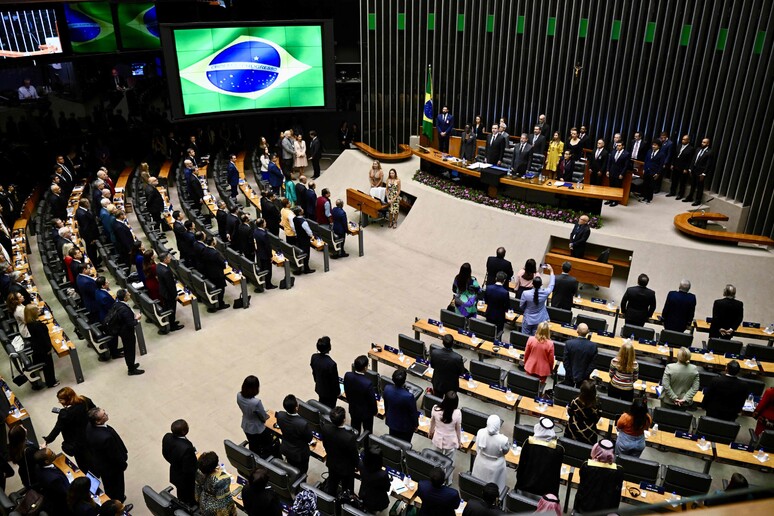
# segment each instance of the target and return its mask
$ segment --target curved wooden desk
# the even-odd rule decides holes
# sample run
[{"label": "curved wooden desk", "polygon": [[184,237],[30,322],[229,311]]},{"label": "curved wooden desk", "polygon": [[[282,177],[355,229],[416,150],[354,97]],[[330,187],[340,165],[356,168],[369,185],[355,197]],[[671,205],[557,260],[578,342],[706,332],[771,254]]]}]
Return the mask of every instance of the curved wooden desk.
[{"label": "curved wooden desk", "polygon": [[674,217],[674,225],[681,232],[690,236],[706,240],[710,240],[737,244],[742,243],[750,243],[765,246],[774,246],[774,240],[768,237],[742,233],[738,233],[715,230],[709,230],[692,225],[690,221],[728,221],[729,217],[720,213],[699,213],[688,212],[679,214]]},{"label": "curved wooden desk", "polygon": [[403,161],[411,158],[412,154],[411,149],[407,146],[403,144],[399,145],[402,151],[398,153],[384,153],[380,152],[366,144],[359,142],[355,142],[354,145],[362,152],[376,160],[387,162],[392,162]]}]

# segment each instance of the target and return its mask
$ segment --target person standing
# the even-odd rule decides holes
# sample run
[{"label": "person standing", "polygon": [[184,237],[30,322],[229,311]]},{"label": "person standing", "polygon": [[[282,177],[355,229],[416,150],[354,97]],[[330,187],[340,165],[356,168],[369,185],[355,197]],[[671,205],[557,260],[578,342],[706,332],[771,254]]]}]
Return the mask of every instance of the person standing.
[{"label": "person standing", "polygon": [[691,352],[688,348],[682,347],[677,354],[677,362],[668,364],[665,368],[661,383],[663,390],[660,397],[662,405],[671,408],[685,410],[693,405],[693,398],[698,391],[700,386],[699,373],[698,368],[694,365],[690,363]]},{"label": "person standing", "polygon": [[255,228],[252,235],[253,244],[255,249],[255,257],[261,271],[267,271],[265,278],[265,289],[274,289],[278,287],[272,283],[272,250],[268,238],[268,233],[266,228],[267,224],[266,219],[260,218],[255,221]]},{"label": "person standing", "polygon": [[530,376],[540,378],[541,392],[545,384],[547,377],[552,374],[555,359],[553,342],[550,338],[550,327],[548,321],[543,321],[537,325],[537,330],[535,335],[530,336],[527,342],[524,354],[524,369]]},{"label": "person standing", "polygon": [[644,432],[650,428],[652,419],[648,412],[647,406],[647,402],[645,398],[638,398],[633,400],[631,407],[620,416],[616,424],[617,430],[617,439],[615,445],[615,455],[626,455],[636,457],[640,456],[645,447],[645,439]]},{"label": "person standing", "polygon": [[662,320],[665,329],[682,333],[689,329],[694,319],[696,303],[696,298],[694,294],[690,293],[691,283],[686,279],[682,279],[678,290],[669,292],[666,299],[662,313]]},{"label": "person standing", "polygon": [[231,199],[235,201],[237,197],[238,193],[238,188],[240,176],[239,171],[236,165],[236,155],[230,153],[229,157],[229,161],[227,169],[227,181],[230,186],[231,192]]},{"label": "person standing", "polygon": [[[606,174],[609,180],[609,186],[616,188],[621,188],[623,183],[624,178],[630,166],[630,153],[624,149],[623,142],[615,142],[615,146],[612,153],[608,158]],[[612,206],[618,206],[618,201],[605,201],[605,204]]]},{"label": "person standing", "polygon": [[310,453],[309,444],[314,437],[307,421],[298,414],[298,401],[294,395],[290,394],[284,398],[283,403],[284,410],[277,413],[276,417],[279,428],[282,433],[281,445],[280,450],[286,461],[304,474],[308,471]]},{"label": "person standing", "polygon": [[642,179],[643,179],[642,194],[642,199],[648,204],[652,202],[655,186],[662,175],[664,170],[666,154],[660,150],[661,142],[658,140],[653,140],[651,147],[651,151],[646,154],[644,163]]},{"label": "person standing", "polygon": [[484,294],[484,298],[487,305],[486,316],[486,321],[496,325],[498,334],[503,332],[506,317],[506,312],[510,304],[510,299],[508,291],[504,286],[507,277],[505,272],[499,271],[496,275],[496,282],[485,290]]},{"label": "person standing", "polygon": [[466,372],[462,357],[452,349],[454,341],[453,337],[447,333],[443,336],[442,340],[443,348],[431,350],[430,357],[430,362],[434,372],[432,378],[432,388],[435,395],[440,397],[451,391],[457,392],[459,389],[459,376]]},{"label": "person standing", "polygon": [[219,290],[217,297],[218,305],[213,309],[208,309],[208,311],[215,311],[229,308],[231,305],[224,302],[224,297],[226,285],[226,278],[224,270],[225,258],[214,246],[214,241],[212,237],[208,236],[204,246],[199,257],[200,268],[205,278],[212,282],[215,288]]},{"label": "person standing", "polygon": [[372,165],[372,167],[369,171],[369,184],[371,189],[381,187],[384,181],[384,175],[379,161],[375,160]]},{"label": "person standing", "polygon": [[387,384],[384,388],[383,395],[385,411],[385,421],[389,431],[389,435],[410,443],[414,433],[419,425],[416,401],[411,393],[405,388],[406,378],[406,370],[396,369],[392,375],[393,384]]},{"label": "person standing", "polygon": [[699,149],[695,152],[691,168],[691,189],[688,195],[682,202],[692,202],[694,206],[699,206],[703,199],[703,194],[706,182],[711,178],[714,165],[714,155],[710,147],[710,138],[703,138]]},{"label": "person standing", "polygon": [[88,411],[95,407],[94,403],[87,397],[77,395],[71,387],[64,387],[57,392],[57,399],[63,408],[59,410],[56,423],[50,433],[43,438],[47,445],[55,441],[59,434],[62,433],[62,451],[74,457],[79,469],[85,471],[91,471],[91,460],[86,441],[86,431],[88,423]]},{"label": "person standing", "polygon": [[580,390],[579,395],[570,402],[567,408],[568,415],[567,434],[571,439],[588,444],[593,444],[597,442],[597,424],[601,416],[600,415],[595,384],[593,380],[584,380],[580,385]]},{"label": "person standing", "polygon": [[158,280],[159,295],[163,311],[171,311],[170,319],[170,331],[176,331],[185,327],[176,320],[177,296],[177,282],[172,271],[169,266],[172,259],[171,254],[167,252],[163,252],[159,257],[159,261],[156,267],[156,272]]},{"label": "person standing", "polygon": [[589,160],[590,180],[592,185],[602,185],[604,180],[605,172],[607,168],[608,152],[605,148],[605,143],[603,139],[599,139],[596,144],[596,148],[591,156]]},{"label": "person standing", "polygon": [[727,363],[724,374],[714,378],[705,389],[702,404],[706,411],[708,417],[734,422],[744,406],[748,393],[748,388],[745,382],[737,377],[740,370],[740,365],[736,360],[732,360]]},{"label": "person standing", "polygon": [[533,134],[529,137],[529,142],[532,147],[532,154],[545,155],[546,145],[546,139],[547,135],[543,135],[543,134],[539,125],[533,126]]},{"label": "person standing", "polygon": [[323,336],[317,340],[316,347],[318,352],[312,355],[310,364],[315,384],[315,392],[317,393],[319,402],[333,409],[336,405],[337,398],[340,394],[340,389],[339,376],[336,363],[329,355],[331,348],[331,339],[327,336]]},{"label": "person standing", "polygon": [[561,141],[560,135],[558,132],[554,132],[551,140],[548,145],[548,150],[546,162],[546,170],[556,173],[558,164],[564,153],[564,142]]},{"label": "person standing", "polygon": [[51,356],[52,344],[47,326],[38,320],[40,313],[38,305],[31,303],[25,306],[24,313],[24,317],[28,332],[32,350],[32,360],[34,364],[44,364],[43,370],[46,386],[50,388],[58,386],[61,383],[56,379],[53,360]]},{"label": "person standing", "polygon": [[591,233],[591,229],[589,226],[589,217],[586,215],[581,215],[570,234],[569,245],[572,257],[579,258],[584,258],[585,255],[586,245]]},{"label": "person standing", "polygon": [[568,340],[565,345],[564,365],[565,369],[565,384],[579,388],[584,381],[590,378],[591,373],[594,369],[594,362],[598,352],[596,344],[587,338],[589,327],[584,323],[580,323],[577,328],[578,337]]},{"label": "person standing", "polygon": [[260,391],[260,381],[255,375],[248,375],[243,382],[241,388],[236,397],[237,404],[242,414],[241,427],[247,438],[249,449],[263,458],[269,457],[273,442],[273,433],[266,428],[265,423],[269,417],[258,395]]},{"label": "person standing", "polygon": [[358,494],[363,503],[365,510],[372,514],[380,514],[389,506],[390,502],[389,494],[391,490],[391,485],[390,476],[383,466],[383,462],[381,449],[377,446],[369,446],[364,452],[362,463],[359,469],[361,473],[360,486]]},{"label": "person standing", "polygon": [[573,305],[573,301],[578,289],[578,282],[576,278],[569,274],[572,268],[572,264],[568,261],[562,263],[562,273],[556,277],[554,290],[551,299],[551,306],[557,308],[568,310],[572,310]]},{"label": "person standing", "polygon": [[712,318],[709,330],[709,337],[714,338],[731,339],[737,329],[743,322],[744,312],[743,302],[735,299],[736,293],[736,289],[734,285],[728,284],[724,287],[723,298],[713,301]]},{"label": "person standing", "polygon": [[460,496],[457,490],[445,485],[445,473],[440,467],[434,467],[429,474],[429,480],[422,480],[418,482],[417,493],[417,497],[422,500],[422,506],[419,511],[418,516],[453,516],[460,503]]},{"label": "person standing", "polygon": [[485,283],[487,286],[495,284],[497,272],[503,271],[506,275],[506,281],[513,277],[514,271],[511,262],[505,259],[506,251],[505,247],[499,247],[496,251],[496,255],[487,258]]},{"label": "person standing", "polygon": [[448,107],[444,106],[440,114],[437,116],[436,125],[438,131],[439,149],[443,153],[448,153],[449,149],[449,142],[451,134],[454,128],[454,116],[449,113]]},{"label": "person standing", "polygon": [[389,227],[396,228],[399,215],[401,187],[401,182],[397,175],[397,172],[394,168],[389,170],[388,174],[386,195],[389,206]]},{"label": "person standing", "polygon": [[307,148],[306,143],[303,139],[302,134],[297,134],[294,143],[295,156],[294,161],[294,167],[299,173],[303,173],[308,164],[307,155]]},{"label": "person standing", "polygon": [[316,201],[314,221],[323,226],[331,225],[332,221],[331,203],[330,200],[331,194],[328,188],[323,188],[320,195]]},{"label": "person standing", "polygon": [[523,310],[522,332],[528,335],[534,335],[538,324],[550,320],[546,307],[546,303],[554,288],[555,282],[555,276],[551,265],[546,263],[546,267],[549,272],[549,283],[546,288],[542,288],[543,282],[541,276],[535,276],[532,281],[534,287],[530,290],[525,290],[521,295],[520,302],[520,306]]},{"label": "person standing", "polygon": [[323,423],[322,436],[323,445],[326,451],[326,463],[328,467],[328,478],[326,486],[327,493],[336,496],[340,485],[345,490],[354,491],[354,482],[355,472],[359,462],[359,457],[356,437],[354,433],[344,428],[344,424],[346,416],[344,408],[340,407],[334,407],[329,415],[330,423]]},{"label": "person standing", "polygon": [[681,143],[673,160],[671,166],[672,171],[671,178],[670,192],[665,197],[675,197],[675,200],[681,200],[685,192],[686,184],[690,183],[691,173],[690,168],[692,161],[694,152],[694,148],[690,143],[690,138],[687,134],[682,136]]},{"label": "person standing", "polygon": [[634,348],[631,342],[627,339],[620,348],[616,357],[612,359],[609,368],[610,384],[608,388],[608,396],[626,401],[632,401],[634,396],[634,383],[638,380],[639,367]]},{"label": "person standing", "polygon": [[268,190],[262,193],[262,197],[260,202],[261,206],[261,217],[265,220],[267,231],[276,236],[279,236],[279,232],[281,221],[281,215],[278,207],[275,203],[276,196],[275,192],[271,190]]},{"label": "person standing", "polygon": [[633,139],[630,145],[631,147],[630,155],[632,160],[640,161],[640,162],[644,161],[646,152],[646,146],[642,139],[642,134],[638,131],[633,134]]},{"label": "person standing", "polygon": [[294,140],[291,135],[291,131],[285,131],[281,142],[282,158],[282,171],[286,176],[292,172],[295,158],[296,157]]},{"label": "person standing", "polygon": [[118,311],[114,317],[118,335],[121,339],[123,346],[124,357],[128,370],[128,375],[142,375],[145,371],[139,368],[139,363],[135,363],[136,351],[136,339],[135,328],[141,318],[142,314],[138,313],[136,315],[128,303],[130,296],[129,291],[124,289],[118,289],[116,296],[116,304],[110,309]]},{"label": "person standing", "polygon": [[178,419],[171,424],[170,432],[166,433],[162,439],[162,454],[165,460],[170,464],[169,473],[169,479],[176,489],[177,498],[188,505],[195,505],[195,484],[197,465],[196,448],[186,437],[189,432],[188,423],[182,419]]},{"label": "person standing", "polygon": [[449,391],[444,394],[440,405],[434,405],[431,411],[430,420],[430,427],[428,435],[437,451],[453,461],[456,451],[460,446],[462,437],[461,422],[462,417],[461,412],[458,408],[459,400],[456,391]]},{"label": "person standing", "polygon": [[108,414],[103,408],[95,407],[88,412],[89,422],[86,431],[86,438],[92,461],[92,472],[101,479],[106,493],[109,497],[123,502],[126,498],[125,493],[124,473],[128,465],[128,452],[119,434],[111,427],[107,425],[109,418]]},{"label": "person standing", "polygon": [[496,484],[501,492],[506,488],[506,462],[504,457],[508,453],[510,446],[508,438],[500,432],[502,421],[498,415],[490,415],[487,420],[486,427],[479,430],[476,435],[475,442],[477,448],[474,464],[471,472],[474,477],[486,483],[492,482]]},{"label": "person standing", "polygon": [[476,154],[476,134],[473,130],[470,124],[466,124],[464,131],[461,136],[460,158],[468,162],[473,162]]},{"label": "person standing", "polygon": [[376,397],[376,389],[371,379],[364,375],[368,365],[368,359],[364,354],[356,358],[353,365],[353,370],[346,373],[343,380],[345,394],[348,402],[352,428],[359,434],[363,429],[373,433],[373,420],[378,411]]},{"label": "person standing", "polygon": [[313,168],[313,179],[319,178],[320,174],[320,160],[322,156],[322,145],[316,131],[314,130],[309,132],[310,142],[308,150],[309,158]]},{"label": "person standing", "polygon": [[281,503],[277,495],[268,487],[269,481],[269,475],[266,469],[259,467],[252,474],[248,480],[248,485],[242,490],[243,510],[249,516],[283,516],[283,511]]},{"label": "person standing", "polygon": [[[311,252],[311,240],[314,236],[308,223],[304,217],[303,210],[297,206],[293,208],[294,217],[292,221],[296,235],[295,244],[304,254],[303,263],[303,274],[309,274],[313,273],[317,270],[310,268],[309,263]],[[320,198],[325,200],[325,197]]]},{"label": "person standing", "polygon": [[482,140],[486,138],[485,134],[485,125],[482,121],[481,115],[476,115],[474,119],[474,123],[472,127],[476,140]]},{"label": "person standing", "polygon": [[271,161],[268,165],[268,182],[274,194],[279,196],[285,177],[280,167],[279,159],[276,155],[272,155]]},{"label": "person standing", "polygon": [[652,316],[656,307],[656,299],[655,292],[647,287],[650,278],[645,274],[638,275],[638,285],[627,288],[620,305],[621,313],[625,316],[626,324],[638,326],[643,326]]},{"label": "person standing", "polygon": [[507,143],[505,138],[499,134],[499,126],[495,123],[492,127],[492,131],[486,141],[485,156],[486,154],[486,162],[493,165],[501,165],[504,153]]},{"label": "person standing", "polygon": [[345,250],[345,244],[348,228],[348,221],[346,212],[343,208],[344,204],[342,199],[337,199],[334,207],[331,211],[332,221],[332,230],[334,235],[337,239],[341,239],[341,248],[339,253],[333,257],[337,258],[350,256]]},{"label": "person standing", "polygon": [[478,281],[472,274],[472,269],[470,264],[466,262],[461,265],[458,275],[454,279],[452,287],[453,295],[453,303],[455,308],[455,312],[466,318],[474,317],[477,312],[477,298],[480,288]]}]

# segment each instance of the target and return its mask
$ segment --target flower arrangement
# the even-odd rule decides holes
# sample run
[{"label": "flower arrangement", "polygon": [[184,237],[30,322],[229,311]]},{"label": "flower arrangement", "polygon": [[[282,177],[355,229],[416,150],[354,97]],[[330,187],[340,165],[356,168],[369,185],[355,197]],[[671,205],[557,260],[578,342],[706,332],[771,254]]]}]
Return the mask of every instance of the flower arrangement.
[{"label": "flower arrangement", "polygon": [[[413,180],[430,187],[460,199],[496,208],[513,213],[539,218],[574,224],[580,216],[585,213],[574,210],[524,201],[515,200],[498,194],[497,198],[491,198],[482,190],[466,187],[443,178],[421,171],[417,171],[413,178]],[[598,215],[586,214],[590,217],[589,226],[596,229],[602,227],[602,218]]]}]

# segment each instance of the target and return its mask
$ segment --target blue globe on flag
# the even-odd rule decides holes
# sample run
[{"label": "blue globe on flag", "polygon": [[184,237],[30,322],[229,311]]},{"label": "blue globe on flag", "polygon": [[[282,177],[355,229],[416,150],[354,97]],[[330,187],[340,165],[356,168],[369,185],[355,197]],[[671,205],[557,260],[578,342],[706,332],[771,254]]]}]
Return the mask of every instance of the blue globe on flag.
[{"label": "blue globe on flag", "polygon": [[424,107],[424,116],[432,120],[433,116],[433,107],[432,100],[429,100],[425,102]]},{"label": "blue globe on flag", "polygon": [[74,43],[84,43],[96,39],[99,35],[101,31],[100,24],[92,18],[82,12],[74,10],[70,10],[68,14],[68,25],[70,32],[71,38]]},{"label": "blue globe on flag", "polygon": [[254,41],[245,41],[228,47],[216,55],[210,62],[206,69],[206,77],[214,87],[229,93],[251,93],[260,91],[269,87],[273,84],[279,75],[281,64],[281,57],[278,51],[272,46],[262,42]]},{"label": "blue globe on flag", "polygon": [[156,11],[155,5],[148,9],[143,16],[143,23],[147,31],[152,35],[156,37],[160,36]]}]

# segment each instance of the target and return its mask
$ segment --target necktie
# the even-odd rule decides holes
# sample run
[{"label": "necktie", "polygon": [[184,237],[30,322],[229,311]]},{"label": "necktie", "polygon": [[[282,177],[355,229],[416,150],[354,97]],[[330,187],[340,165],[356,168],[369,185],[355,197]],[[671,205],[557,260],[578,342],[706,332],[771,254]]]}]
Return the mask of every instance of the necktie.
[{"label": "necktie", "polygon": [[520,147],[520,152],[523,152],[524,150],[524,144],[522,143]]},{"label": "necktie", "polygon": [[615,158],[617,162],[620,156],[621,152],[620,150],[616,152],[616,156]]},{"label": "necktie", "polygon": [[599,159],[601,151],[601,150],[598,149],[596,153],[596,159]]}]

